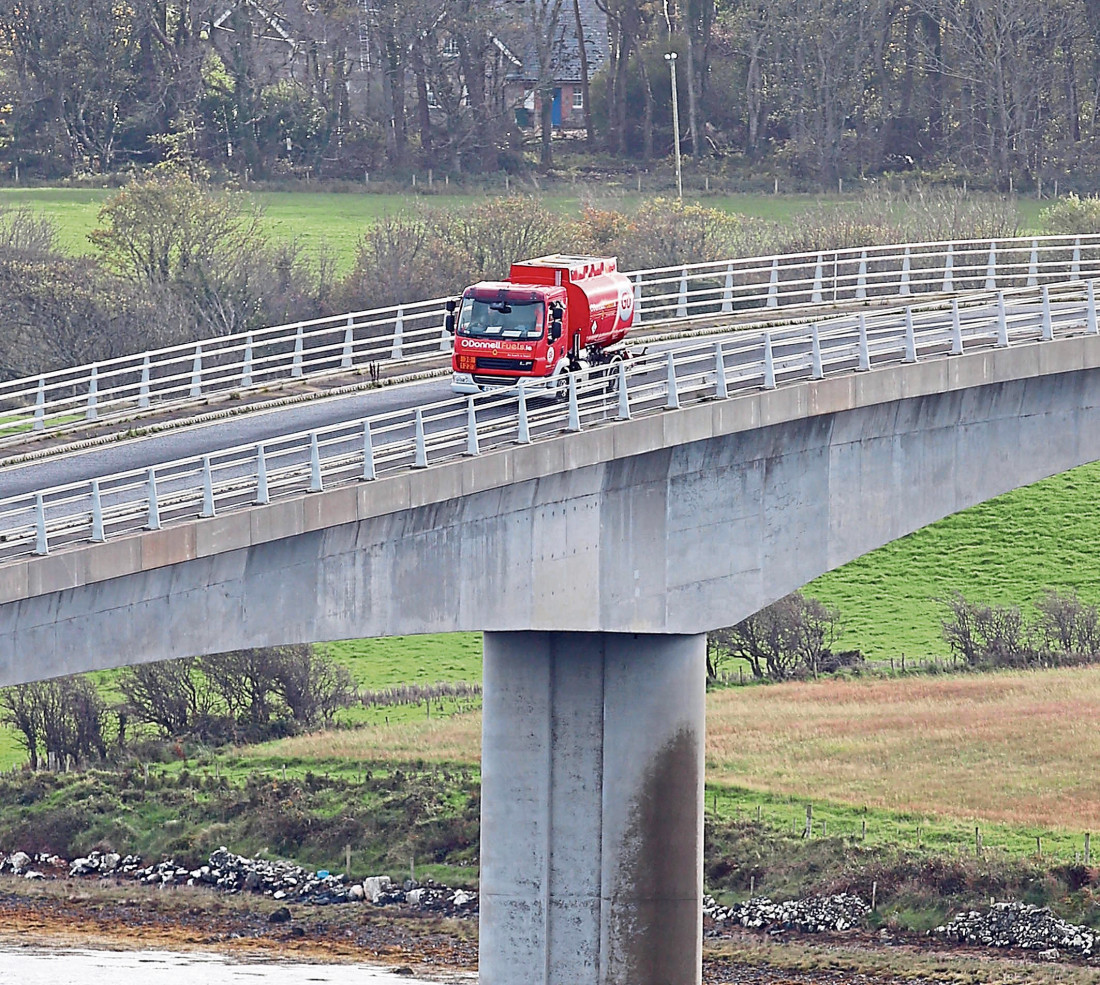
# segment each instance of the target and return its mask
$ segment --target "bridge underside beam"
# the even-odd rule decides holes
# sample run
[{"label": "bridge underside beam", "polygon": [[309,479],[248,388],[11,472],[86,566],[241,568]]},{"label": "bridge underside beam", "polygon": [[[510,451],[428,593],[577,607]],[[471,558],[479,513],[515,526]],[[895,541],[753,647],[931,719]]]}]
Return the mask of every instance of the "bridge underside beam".
[{"label": "bridge underside beam", "polygon": [[480,982],[490,985],[690,985],[700,981],[704,738],[705,637],[555,632],[496,632],[485,634],[481,862]]}]

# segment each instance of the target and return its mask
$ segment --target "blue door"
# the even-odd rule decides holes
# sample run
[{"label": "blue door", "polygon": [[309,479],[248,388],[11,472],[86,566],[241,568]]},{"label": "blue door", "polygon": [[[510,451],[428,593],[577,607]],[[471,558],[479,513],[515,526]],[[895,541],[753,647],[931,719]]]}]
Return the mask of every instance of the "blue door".
[{"label": "blue door", "polygon": [[554,89],[553,93],[552,110],[552,126],[556,127],[560,127],[562,123],[562,91],[560,87]]}]

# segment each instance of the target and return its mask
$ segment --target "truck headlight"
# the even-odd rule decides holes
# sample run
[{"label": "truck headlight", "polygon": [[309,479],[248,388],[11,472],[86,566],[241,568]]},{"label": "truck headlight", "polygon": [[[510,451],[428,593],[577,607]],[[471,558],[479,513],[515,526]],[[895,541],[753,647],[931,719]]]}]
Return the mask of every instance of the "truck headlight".
[{"label": "truck headlight", "polygon": [[459,373],[457,372],[453,374],[453,382],[457,384],[462,384],[473,385],[473,380],[472,375],[468,373]]}]

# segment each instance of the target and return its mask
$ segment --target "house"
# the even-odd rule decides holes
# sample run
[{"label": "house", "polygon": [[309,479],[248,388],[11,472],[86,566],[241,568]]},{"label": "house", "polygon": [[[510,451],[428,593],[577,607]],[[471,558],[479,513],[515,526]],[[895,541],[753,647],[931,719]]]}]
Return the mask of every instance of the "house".
[{"label": "house", "polygon": [[[573,0],[564,0],[561,5],[552,59],[554,88],[551,121],[555,128],[579,128],[585,126],[585,111],[579,36]],[[537,92],[539,59],[535,44],[532,39],[513,59],[513,69],[506,76],[505,97],[517,107],[517,122],[524,127],[537,127],[540,107]],[[607,17],[595,0],[578,0],[589,80],[596,74],[608,58],[609,38]],[[498,0],[511,8],[512,18],[529,25],[528,3],[538,3],[542,0]]]}]

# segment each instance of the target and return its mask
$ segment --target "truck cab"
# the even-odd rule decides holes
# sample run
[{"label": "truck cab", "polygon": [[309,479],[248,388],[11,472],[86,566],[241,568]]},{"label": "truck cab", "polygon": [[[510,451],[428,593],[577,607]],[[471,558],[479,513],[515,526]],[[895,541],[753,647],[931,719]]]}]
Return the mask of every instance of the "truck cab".
[{"label": "truck cab", "polygon": [[507,281],[478,283],[466,288],[458,302],[448,302],[447,328],[454,333],[452,390],[466,395],[514,387],[526,380],[525,388],[555,390],[565,372],[611,361],[633,322],[633,292],[630,280],[616,270],[616,259],[555,254],[513,264]]}]

